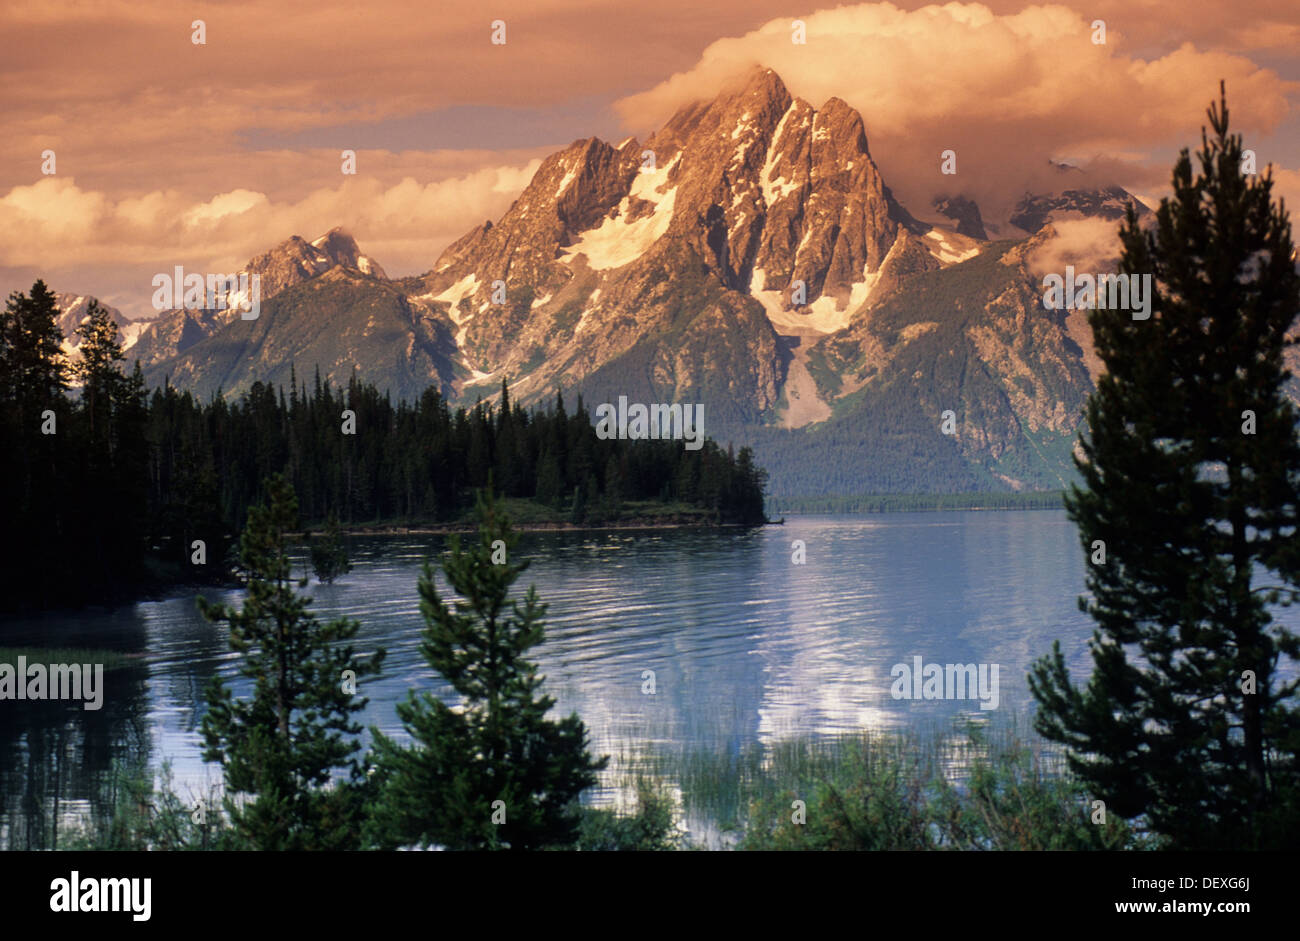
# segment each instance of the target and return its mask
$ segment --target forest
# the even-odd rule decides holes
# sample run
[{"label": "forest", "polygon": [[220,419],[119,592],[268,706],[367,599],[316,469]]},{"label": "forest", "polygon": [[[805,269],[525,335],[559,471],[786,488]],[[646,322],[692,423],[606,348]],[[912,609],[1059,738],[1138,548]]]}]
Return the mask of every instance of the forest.
[{"label": "forest", "polygon": [[354,378],[342,389],[314,375],[310,383],[294,374],[288,389],[258,383],[234,402],[218,393],[206,402],[168,384],[150,391],[138,366],[128,375],[114,323],[97,308],[82,325],[79,355],[71,360],[62,349],[54,295],[39,280],[28,294],[13,293],[0,317],[0,462],[6,487],[1,597],[5,607],[38,608],[126,598],[173,583],[226,580],[232,542],[271,475],[282,472],[298,494],[302,524],[310,529],[335,514],[344,525],[444,523],[464,519],[477,490],[490,486],[500,496],[531,501],[555,519],[590,525],[617,518],[633,503],[690,508],[707,523],[762,524],[766,473],[755,465],[749,448],[723,450],[712,440],[694,452],[671,440],[599,440],[581,397],[570,408],[558,392],[550,406],[529,411],[512,402],[504,382],[498,403],[453,410],[434,387],[413,402],[393,402],[391,396]]}]

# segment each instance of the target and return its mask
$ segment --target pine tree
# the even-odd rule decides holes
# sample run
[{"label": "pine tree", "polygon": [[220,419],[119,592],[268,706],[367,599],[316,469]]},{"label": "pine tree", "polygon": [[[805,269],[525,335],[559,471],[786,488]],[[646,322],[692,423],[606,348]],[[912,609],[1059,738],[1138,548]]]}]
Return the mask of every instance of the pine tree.
[{"label": "pine tree", "polygon": [[0,376],[4,379],[6,397],[18,402],[23,420],[31,420],[39,409],[51,407],[55,399],[68,387],[68,366],[62,350],[62,336],[57,324],[58,308],[55,298],[43,281],[37,280],[28,296],[18,292],[11,294],[0,322]]},{"label": "pine tree", "polygon": [[555,507],[560,504],[563,494],[562,488],[563,484],[558,461],[554,453],[547,444],[543,444],[541,457],[538,463],[536,501],[550,507]]},{"label": "pine tree", "polygon": [[491,494],[479,493],[476,510],[479,526],[477,541],[465,548],[455,536],[442,563],[446,580],[461,599],[449,605],[439,593],[427,562],[418,586],[426,625],[421,649],[430,666],[459,692],[464,707],[459,712],[428,692],[417,697],[414,691],[396,709],[415,745],[403,748],[373,728],[380,795],[372,815],[372,838],[380,845],[439,845],[452,849],[571,847],[578,837],[577,799],[593,783],[607,759],[593,760],[587,750],[586,728],[576,714],[555,722],[545,717],[555,700],[539,692],[543,679],[525,654],[543,640],[545,608],[531,586],[522,601],[507,601],[508,590],[529,564],[514,558],[518,538]]},{"label": "pine tree", "polygon": [[580,484],[574,486],[570,511],[570,522],[576,525],[584,523],[586,519],[586,511],[585,488]]},{"label": "pine tree", "polygon": [[351,566],[337,513],[331,512],[327,518],[324,539],[313,544],[310,553],[312,566],[319,581],[328,584],[351,570]]},{"label": "pine tree", "polygon": [[1029,683],[1040,708],[1035,725],[1045,737],[1068,746],[1070,764],[1111,812],[1130,818],[1142,815],[1156,833],[1180,848],[1294,847],[1300,840],[1297,786],[1300,727],[1295,681],[1284,681],[1278,660],[1300,656],[1298,638],[1275,621],[1269,606],[1300,598],[1300,447],[1296,410],[1284,396],[1286,335],[1300,307],[1300,286],[1285,206],[1271,203],[1271,174],[1252,180],[1242,175],[1242,139],[1228,133],[1228,112],[1223,95],[1208,113],[1215,136],[1204,133],[1197,177],[1185,149],[1173,170],[1173,198],[1162,201],[1153,233],[1141,230],[1130,206],[1123,232],[1122,274],[1151,274],[1155,289],[1150,320],[1134,320],[1129,311],[1096,309],[1089,318],[1105,370],[1087,407],[1088,431],[1078,463],[1086,488],[1074,487],[1066,502],[1090,561],[1086,581],[1092,597],[1079,602],[1098,624],[1092,639],[1093,675],[1083,690],[1072,687],[1059,645],[1033,667]]},{"label": "pine tree", "polygon": [[[255,683],[251,700],[236,700],[218,676],[208,688],[208,711],[203,720],[204,760],[222,763],[228,791],[248,795],[244,804],[228,797],[228,808],[239,848],[287,850],[358,848],[360,839],[361,771],[353,756],[362,746],[351,738],[362,730],[349,716],[364,709],[367,699],[355,695],[357,678],[377,672],[385,651],[359,658],[350,643],[359,630],[359,623],[344,618],[322,625],[308,609],[310,598],[293,590],[285,534],[297,527],[297,503],[291,486],[278,474],[267,481],[268,505],[251,507],[241,542],[241,561],[248,574],[247,596],[241,609],[199,600],[205,618],[229,624],[232,648],[242,655],[240,673]],[[352,772],[349,779],[331,782],[335,769]]]},{"label": "pine tree", "polygon": [[71,446],[68,422],[71,410],[66,396],[68,368],[62,349],[56,300],[43,281],[37,280],[28,294],[12,292],[0,317],[0,478],[5,482],[4,508],[0,512],[0,531],[6,535],[0,553],[0,583],[5,598],[26,597],[46,602],[54,598],[75,602],[88,585],[66,583],[61,561],[79,534],[69,531],[68,494],[78,488],[75,449]]},{"label": "pine tree", "polygon": [[[230,574],[227,557],[231,541],[222,513],[218,483],[211,452],[192,439],[186,438],[180,442],[175,462],[171,468],[170,500],[159,509],[158,528],[168,536],[172,545],[173,560],[181,565],[193,580],[221,582]],[[201,566],[192,562],[195,541],[203,543],[205,560]]]},{"label": "pine tree", "polygon": [[118,327],[104,308],[93,298],[89,304],[87,318],[77,330],[81,340],[78,350],[80,357],[72,366],[72,373],[82,384],[83,407],[87,416],[92,446],[103,441],[103,449],[111,451],[113,442],[110,430],[113,401],[121,399],[121,386],[126,380],[120,368],[124,358],[118,338]]},{"label": "pine tree", "polygon": [[148,442],[145,431],[147,407],[142,374],[138,367],[129,379],[122,371],[123,356],[116,323],[97,300],[91,300],[86,318],[77,331],[82,339],[69,373],[81,384],[75,443],[79,459],[69,463],[69,471],[77,481],[76,540],[91,552],[85,578],[93,596],[108,595],[140,579],[148,496],[145,484]]}]

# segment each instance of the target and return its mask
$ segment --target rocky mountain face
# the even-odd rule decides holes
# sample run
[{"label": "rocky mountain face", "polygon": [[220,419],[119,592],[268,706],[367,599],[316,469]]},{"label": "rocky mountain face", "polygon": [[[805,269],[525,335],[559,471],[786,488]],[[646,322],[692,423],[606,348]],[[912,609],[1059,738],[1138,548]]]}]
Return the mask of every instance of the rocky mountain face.
[{"label": "rocky mountain face", "polygon": [[988,238],[979,207],[973,200],[961,195],[936,197],[933,202],[934,209],[943,216],[955,222],[957,233],[983,241]]},{"label": "rocky mountain face", "polygon": [[[378,263],[361,252],[354,238],[339,227],[309,243],[297,235],[250,260],[233,275],[257,275],[260,279],[260,302],[263,306],[257,321],[243,321],[240,312],[228,306],[167,310],[138,330],[138,338],[128,350],[128,358],[141,360],[147,379],[154,384],[187,382],[205,396],[219,388],[232,394],[245,390],[263,369],[278,373],[279,361],[263,358],[271,352],[259,349],[256,355],[238,345],[259,331],[248,326],[276,313],[270,303],[293,288],[312,284],[311,294],[320,296],[319,279],[334,272],[351,272],[355,277],[376,287],[389,283],[386,274]],[[349,332],[343,323],[360,314],[362,308],[322,309],[316,319],[317,330],[298,331],[280,319],[286,335],[311,336],[332,346],[339,333]],[[323,375],[327,372],[346,381],[355,364],[335,361],[345,351],[334,350],[330,359],[321,359],[328,352],[310,343],[295,353],[312,367],[319,364]],[[246,360],[246,369],[230,372],[230,367]],[[386,352],[379,362],[392,363],[395,358]],[[398,348],[408,345],[402,337]]]},{"label": "rocky mountain face", "polygon": [[336,228],[310,243],[297,236],[250,260],[242,271],[259,274],[261,281],[262,300],[266,300],[289,288],[302,283],[339,266],[354,269],[366,275],[385,280],[386,274],[377,262],[362,253],[353,237],[341,228]]},{"label": "rocky mountain face", "polygon": [[[60,292],[55,294],[56,303],[60,312],[56,322],[64,338],[64,352],[71,354],[80,346],[81,338],[77,331],[88,317],[90,303],[97,300],[94,296]],[[100,306],[105,309],[119,330],[119,339],[125,348],[133,345],[149,321],[129,320],[117,309],[100,302]]]},{"label": "rocky mountain face", "polygon": [[[496,395],[504,378],[524,404],[549,400],[557,387],[583,394],[587,402],[704,403],[707,435],[755,446],[778,494],[1060,486],[1090,381],[1090,338],[1066,313],[1043,310],[1040,279],[1027,261],[1053,233],[1043,225],[1061,211],[1110,216],[1122,194],[1027,197],[1016,212],[1033,238],[989,241],[978,205],[959,195],[943,197],[933,206],[953,227],[921,223],[896,202],[872,157],[862,116],[834,97],[817,108],[791,95],[772,70],[758,69],[714,99],[686,106],[647,141],[581,139],[547,159],[501,219],[485,221],[447,248],[424,276],[392,280],[338,228],[311,243],[295,236],[244,266],[262,277],[262,312],[254,322],[228,310],[171,310],[143,329],[128,356],[141,358],[150,381],[233,395],[261,381],[310,380],[312,370],[341,383],[353,373],[409,399],[431,385],[464,404]],[[948,410],[956,421],[953,435],[940,429]]]},{"label": "rocky mountain face", "polygon": [[[1087,362],[1092,349],[1079,346],[1067,320],[1080,312],[1045,311],[1033,263],[1035,251],[1054,234],[1048,229],[1028,241],[998,241],[964,264],[918,275],[851,327],[816,344],[809,357],[820,395],[834,404],[834,416],[825,426],[860,430],[856,436],[838,432],[837,453],[804,470],[802,482],[781,484],[791,495],[806,491],[829,466],[861,469],[865,465],[891,489],[903,489],[948,464],[944,479],[965,479],[964,488],[975,490],[1059,488],[1069,479],[1069,456],[1080,427],[1082,409],[1094,383]],[[852,474],[840,474],[841,479],[823,479],[819,491],[846,492]],[[810,429],[809,440],[825,439],[825,429]]]},{"label": "rocky mountain face", "polygon": [[1020,200],[1010,218],[1011,223],[1032,234],[1049,222],[1069,218],[1095,218],[1120,222],[1125,218],[1127,205],[1132,202],[1140,219],[1151,216],[1151,211],[1120,187],[1113,186],[1096,189],[1067,189],[1058,193],[1041,195],[1027,195]]},{"label": "rocky mountain face", "polygon": [[817,109],[791,96],[774,72],[757,68],[740,86],[680,111],[644,144],[630,137],[616,147],[596,139],[581,140],[546,160],[514,205],[495,223],[485,223],[448,248],[413,299],[455,322],[466,390],[494,390],[501,377],[511,377],[521,398],[547,394],[557,385],[580,385],[596,395],[627,394],[667,401],[710,401],[716,418],[760,423],[778,407],[790,357],[781,336],[841,329],[871,298],[887,293],[903,276],[943,264],[891,197],[871,156],[861,117],[837,98]]},{"label": "rocky mountain face", "polygon": [[[64,337],[64,353],[69,354],[81,346],[81,338],[76,331],[90,315],[90,304],[95,298],[87,294],[70,294],[64,290],[55,293],[55,303],[59,305],[59,315],[55,321]],[[100,307],[104,308],[117,326],[118,339],[122,339],[124,347],[126,328],[132,323],[116,308],[100,301]]]},{"label": "rocky mountain face", "polygon": [[245,322],[236,313],[209,336],[185,347],[182,352],[144,370],[150,384],[169,383],[193,391],[205,398],[219,391],[239,395],[258,381],[289,387],[294,379],[311,384],[316,373],[337,385],[346,384],[355,371],[362,380],[375,382],[398,398],[413,400],[431,385],[451,396],[455,349],[450,323],[413,304],[398,283],[368,276],[351,266],[339,265],[264,300],[259,318]]}]

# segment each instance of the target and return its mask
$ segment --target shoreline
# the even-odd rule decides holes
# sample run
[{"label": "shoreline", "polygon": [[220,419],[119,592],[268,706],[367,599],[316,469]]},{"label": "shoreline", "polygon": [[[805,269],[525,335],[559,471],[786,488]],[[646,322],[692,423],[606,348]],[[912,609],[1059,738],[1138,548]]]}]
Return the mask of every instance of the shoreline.
[{"label": "shoreline", "polygon": [[[713,529],[737,529],[756,528],[763,525],[780,525],[775,521],[769,521],[750,527],[740,523],[727,523],[678,519],[658,520],[650,517],[610,523],[591,523],[577,524],[565,521],[512,523],[512,528],[517,532],[588,532],[640,530]],[[340,531],[343,536],[418,535],[446,535],[475,533],[479,527],[468,523],[445,523],[441,524],[384,524],[365,526],[342,527]],[[304,539],[309,533],[320,533],[321,530],[285,532],[286,537]]]}]

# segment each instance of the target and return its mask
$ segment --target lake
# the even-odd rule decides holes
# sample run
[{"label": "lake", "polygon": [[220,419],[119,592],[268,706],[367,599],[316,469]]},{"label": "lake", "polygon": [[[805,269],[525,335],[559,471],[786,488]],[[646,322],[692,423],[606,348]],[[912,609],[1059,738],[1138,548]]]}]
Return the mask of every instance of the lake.
[{"label": "lake", "polygon": [[[1077,609],[1085,561],[1075,530],[1062,510],[900,513],[869,516],[806,516],[750,532],[679,530],[525,534],[517,551],[533,561],[516,588],[533,583],[549,609],[545,643],[533,651],[560,712],[577,711],[589,728],[594,752],[614,756],[592,801],[622,805],[627,795],[619,780],[632,757],[650,747],[734,752],[796,735],[826,736],[863,729],[902,729],[969,716],[1026,715],[1031,707],[1025,672],[1059,638],[1077,683],[1088,674],[1091,621]],[[84,646],[134,655],[133,666],[108,672],[104,708],[94,713],[75,703],[0,702],[0,839],[11,846],[47,846],[55,812],[64,821],[107,812],[103,792],[113,762],[171,762],[177,792],[199,794],[220,780],[219,769],[201,762],[198,731],[205,683],[215,674],[231,680],[237,695],[248,693],[224,631],[201,618],[192,593],[127,606],[3,622],[3,645]],[[343,615],[361,620],[359,649],[388,648],[383,675],[362,680],[360,692],[371,700],[360,721],[403,737],[393,706],[410,689],[433,689],[450,701],[452,692],[421,659],[417,582],[422,560],[446,545],[441,535],[351,538],[354,570],[339,583],[309,588],[321,619]],[[900,698],[893,693],[921,691],[890,672],[896,664],[915,667],[921,663],[985,665],[963,698]],[[239,591],[214,591],[207,597],[238,602]],[[805,562],[795,565],[793,541],[804,542]],[[980,709],[993,703],[991,667],[996,666],[996,709]]]}]

